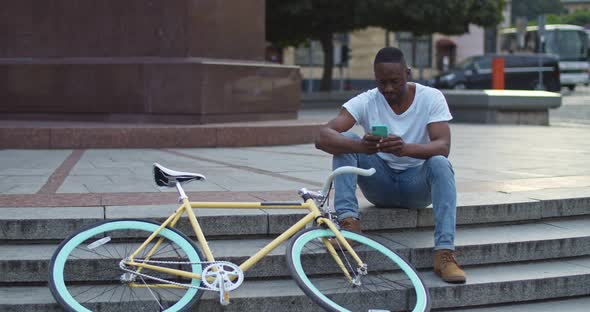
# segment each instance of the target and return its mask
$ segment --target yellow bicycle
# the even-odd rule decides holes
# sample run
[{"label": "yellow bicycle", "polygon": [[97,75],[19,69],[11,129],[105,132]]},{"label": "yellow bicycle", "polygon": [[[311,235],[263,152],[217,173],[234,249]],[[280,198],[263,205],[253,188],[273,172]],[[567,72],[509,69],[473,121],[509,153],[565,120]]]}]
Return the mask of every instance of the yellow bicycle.
[{"label": "yellow bicycle", "polygon": [[[154,163],[154,174],[157,185],[176,188],[180,196],[181,206],[161,224],[146,220],[134,219],[107,220],[82,229],[65,239],[59,246],[51,259],[49,271],[49,286],[57,302],[70,311],[186,311],[201,298],[204,291],[217,291],[221,305],[230,304],[230,294],[242,284],[245,272],[285,241],[291,238],[286,254],[287,262],[293,278],[306,295],[327,311],[382,311],[401,310],[428,311],[430,307],[428,290],[411,265],[389,248],[365,235],[339,229],[334,220],[334,211],[328,205],[333,178],[342,174],[372,175],[375,171],[351,167],[338,168],[330,175],[321,191],[317,192],[301,189],[302,202],[190,202],[181,185],[193,181],[206,179],[201,174],[175,171]],[[284,209],[308,209],[309,213],[245,261],[239,265],[215,259],[193,210],[207,208]],[[198,240],[198,245],[175,227],[185,213]]]}]

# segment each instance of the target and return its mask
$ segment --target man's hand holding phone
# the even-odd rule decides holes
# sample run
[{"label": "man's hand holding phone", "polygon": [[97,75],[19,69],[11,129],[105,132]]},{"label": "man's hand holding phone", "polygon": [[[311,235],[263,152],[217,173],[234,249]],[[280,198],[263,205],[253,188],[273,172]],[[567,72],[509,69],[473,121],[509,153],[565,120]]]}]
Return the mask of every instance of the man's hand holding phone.
[{"label": "man's hand holding phone", "polygon": [[391,134],[387,137],[381,138],[377,145],[378,152],[389,153],[399,157],[405,156],[404,155],[403,151],[405,144],[402,138],[395,135]]},{"label": "man's hand holding phone", "polygon": [[402,138],[393,134],[389,134],[387,126],[377,125],[371,127],[371,135],[365,135],[364,140],[372,142],[376,141],[377,152],[390,153],[400,157],[403,156],[403,152],[404,143]]},{"label": "man's hand holding phone", "polygon": [[363,136],[362,141],[362,142],[364,146],[364,153],[369,154],[373,154],[378,152],[378,150],[377,145],[378,145],[381,138],[381,137],[370,134],[368,133]]},{"label": "man's hand holding phone", "polygon": [[377,146],[382,138],[387,135],[388,130],[386,126],[371,126],[371,133],[368,133],[363,136],[362,141],[364,145],[365,153],[369,154],[373,154],[378,152],[378,148]]}]

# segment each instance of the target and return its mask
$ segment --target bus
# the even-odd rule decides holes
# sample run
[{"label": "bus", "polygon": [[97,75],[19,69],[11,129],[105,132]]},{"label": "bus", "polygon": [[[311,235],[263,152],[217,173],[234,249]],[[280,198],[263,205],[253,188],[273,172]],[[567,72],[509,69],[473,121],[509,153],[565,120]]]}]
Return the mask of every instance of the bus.
[{"label": "bus", "polygon": [[577,85],[590,83],[588,55],[589,47],[589,40],[586,31],[583,27],[572,25],[554,24],[545,26],[544,44],[541,46],[538,30],[537,26],[528,26],[524,35],[519,38],[516,28],[508,28],[500,31],[500,48],[503,53],[523,52],[536,53],[544,53],[556,55],[559,59],[560,78],[562,87],[566,87],[573,91]]}]

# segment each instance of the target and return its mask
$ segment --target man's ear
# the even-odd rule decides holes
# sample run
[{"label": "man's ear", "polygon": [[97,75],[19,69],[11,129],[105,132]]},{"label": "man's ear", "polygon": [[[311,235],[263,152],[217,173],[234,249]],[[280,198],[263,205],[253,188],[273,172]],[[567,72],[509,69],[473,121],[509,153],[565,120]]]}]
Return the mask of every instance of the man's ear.
[{"label": "man's ear", "polygon": [[410,67],[407,67],[406,70],[407,80],[410,80],[411,78],[412,71]]}]

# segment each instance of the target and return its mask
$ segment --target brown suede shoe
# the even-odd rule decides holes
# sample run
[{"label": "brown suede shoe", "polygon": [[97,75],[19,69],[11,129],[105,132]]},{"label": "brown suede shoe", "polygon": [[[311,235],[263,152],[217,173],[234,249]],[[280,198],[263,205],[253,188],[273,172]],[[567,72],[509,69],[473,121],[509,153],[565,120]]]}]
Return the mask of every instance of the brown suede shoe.
[{"label": "brown suede shoe", "polygon": [[351,217],[343,219],[340,223],[339,222],[341,229],[362,233],[361,229],[360,222],[358,219]]},{"label": "brown suede shoe", "polygon": [[448,283],[465,283],[466,279],[466,274],[458,265],[452,250],[444,249],[435,251],[434,262],[434,272],[443,280]]},{"label": "brown suede shoe", "polygon": [[[347,218],[346,218],[339,222],[340,228],[342,230],[346,230],[361,233],[360,221],[358,219],[351,217]],[[339,245],[336,239],[330,239],[330,243],[336,248],[338,249]],[[353,247],[357,246],[358,244],[357,242],[347,239],[347,242]]]}]

